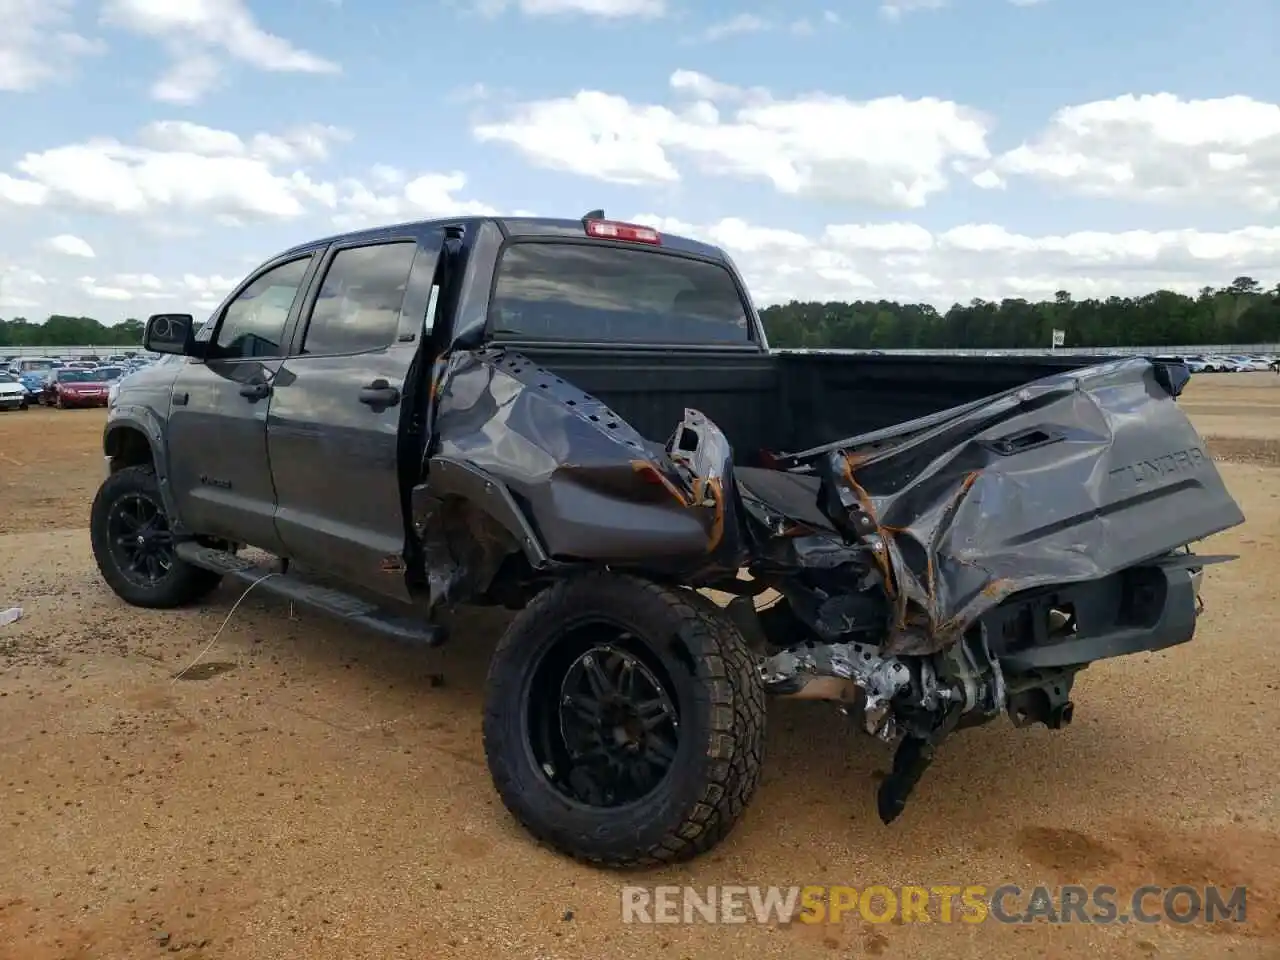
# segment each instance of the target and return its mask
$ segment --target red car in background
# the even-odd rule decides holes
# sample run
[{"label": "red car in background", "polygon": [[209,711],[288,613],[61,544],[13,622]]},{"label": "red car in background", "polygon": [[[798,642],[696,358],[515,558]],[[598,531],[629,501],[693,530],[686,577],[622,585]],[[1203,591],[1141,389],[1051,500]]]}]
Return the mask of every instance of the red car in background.
[{"label": "red car in background", "polygon": [[98,370],[62,368],[54,371],[44,389],[41,399],[43,403],[62,409],[73,407],[88,407],[107,406],[109,385],[106,376]]}]

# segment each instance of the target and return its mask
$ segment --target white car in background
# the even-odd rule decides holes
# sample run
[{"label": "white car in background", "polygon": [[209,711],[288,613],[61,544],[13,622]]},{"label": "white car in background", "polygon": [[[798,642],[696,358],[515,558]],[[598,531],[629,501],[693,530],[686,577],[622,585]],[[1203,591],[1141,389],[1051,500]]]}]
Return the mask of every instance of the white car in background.
[{"label": "white car in background", "polygon": [[1265,359],[1259,357],[1249,356],[1233,356],[1229,358],[1235,361],[1239,364],[1239,369],[1243,371],[1267,371],[1270,367],[1269,362]]},{"label": "white car in background", "polygon": [[27,389],[22,383],[17,376],[6,372],[0,372],[0,410],[26,410],[28,406],[28,394]]}]

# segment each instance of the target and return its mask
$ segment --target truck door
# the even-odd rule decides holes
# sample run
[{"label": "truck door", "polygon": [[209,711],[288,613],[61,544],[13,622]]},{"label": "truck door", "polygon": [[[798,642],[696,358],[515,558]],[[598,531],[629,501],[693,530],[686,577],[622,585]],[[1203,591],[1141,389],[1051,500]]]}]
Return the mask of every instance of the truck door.
[{"label": "truck door", "polygon": [[326,256],[315,292],[305,306],[291,352],[276,378],[266,439],[277,498],[275,524],[288,556],[386,596],[408,601],[403,559],[407,530],[400,475],[417,466],[400,463],[399,451],[403,419],[414,413],[403,397],[411,367],[424,340],[426,315],[444,233],[334,245]]},{"label": "truck door", "polygon": [[318,255],[310,253],[270,263],[251,276],[199,333],[207,343],[203,360],[185,362],[173,385],[167,442],[171,486],[183,522],[197,533],[215,535],[278,553],[281,546],[274,525],[275,497],[267,454],[267,416],[273,382],[286,353],[286,334],[299,313],[304,292],[313,275]]}]

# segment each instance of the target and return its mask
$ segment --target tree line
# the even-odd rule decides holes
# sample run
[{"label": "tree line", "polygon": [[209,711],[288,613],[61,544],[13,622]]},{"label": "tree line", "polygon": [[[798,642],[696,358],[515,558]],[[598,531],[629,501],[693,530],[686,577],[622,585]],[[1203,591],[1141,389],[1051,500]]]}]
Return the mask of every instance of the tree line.
[{"label": "tree line", "polygon": [[902,304],[888,301],[828,302],[794,302],[765,308],[761,313],[772,347],[829,347],[854,349],[1049,348],[1054,330],[1062,330],[1066,346],[1121,347],[1280,343],[1280,284],[1267,290],[1251,277],[1240,277],[1224,288],[1203,287],[1195,297],[1162,289],[1142,296],[1076,300],[1068,291],[1058,291],[1053,300],[1033,301],[1011,298],[995,301],[976,299],[942,312],[929,304]]},{"label": "tree line", "polygon": [[[1164,290],[1140,296],[1077,300],[1067,291],[1059,291],[1052,300],[1036,301],[1008,298],[997,302],[975,299],[966,305],[956,304],[944,312],[928,304],[903,304],[889,301],[793,302],[764,308],[761,313],[771,344],[777,347],[829,347],[854,349],[1049,348],[1054,329],[1064,331],[1065,345],[1094,347],[1280,343],[1280,284],[1265,290],[1255,279],[1242,276],[1223,288],[1204,287],[1195,297]],[[21,317],[0,321],[0,347],[139,346],[144,323],[133,318],[108,326],[91,317],[55,315],[40,323]]]},{"label": "tree line", "polygon": [[8,320],[0,319],[0,347],[39,347],[112,346],[135,348],[141,345],[144,323],[134,317],[114,325],[105,325],[92,317],[59,315],[55,314],[40,323],[21,317]]}]

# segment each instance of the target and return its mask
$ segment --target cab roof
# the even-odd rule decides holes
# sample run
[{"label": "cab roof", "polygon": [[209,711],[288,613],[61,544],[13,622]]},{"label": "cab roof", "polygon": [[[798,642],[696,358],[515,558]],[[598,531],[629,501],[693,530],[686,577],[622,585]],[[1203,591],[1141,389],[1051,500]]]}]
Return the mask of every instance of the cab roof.
[{"label": "cab roof", "polygon": [[[460,217],[412,221],[369,228],[337,234],[298,245],[283,252],[279,256],[293,255],[321,248],[336,242],[371,241],[404,237],[447,227],[461,228],[464,234],[487,223],[495,224],[506,236],[514,238],[560,237],[592,241],[585,228],[586,219],[569,219],[526,217]],[[697,256],[725,263],[728,258],[720,248],[674,234],[660,233],[661,241],[657,249]]]}]

